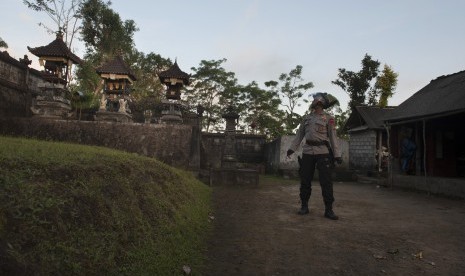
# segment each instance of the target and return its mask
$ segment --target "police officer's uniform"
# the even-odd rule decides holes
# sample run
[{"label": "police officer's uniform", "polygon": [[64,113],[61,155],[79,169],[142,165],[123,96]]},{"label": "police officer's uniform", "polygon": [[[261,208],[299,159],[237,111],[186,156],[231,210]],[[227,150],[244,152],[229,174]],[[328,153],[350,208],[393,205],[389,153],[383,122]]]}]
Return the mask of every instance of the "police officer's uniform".
[{"label": "police officer's uniform", "polygon": [[341,154],[337,142],[335,125],[335,121],[334,117],[325,112],[318,114],[314,112],[305,116],[297,131],[296,136],[291,145],[288,152],[295,152],[303,140],[303,153],[300,171],[301,182],[300,191],[300,197],[302,204],[302,208],[299,214],[304,214],[308,213],[308,203],[311,193],[311,182],[314,176],[315,166],[319,171],[319,179],[322,190],[322,193],[325,205],[325,216],[333,219],[337,219],[332,210],[332,205],[334,201],[333,192],[333,186],[331,177],[333,164],[330,154],[329,146],[333,153],[333,157],[338,160],[341,160]]}]

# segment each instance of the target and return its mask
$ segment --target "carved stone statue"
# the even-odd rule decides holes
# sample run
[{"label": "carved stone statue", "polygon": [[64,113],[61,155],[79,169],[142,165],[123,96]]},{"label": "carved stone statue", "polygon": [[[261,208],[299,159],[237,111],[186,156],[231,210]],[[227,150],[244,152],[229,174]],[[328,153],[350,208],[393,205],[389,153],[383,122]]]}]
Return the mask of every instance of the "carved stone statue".
[{"label": "carved stone statue", "polygon": [[107,100],[104,93],[103,95],[102,93],[102,97],[100,103],[100,108],[98,109],[102,110],[106,110]]},{"label": "carved stone statue", "polygon": [[123,99],[119,99],[119,103],[120,107],[119,108],[119,112],[124,113],[128,112],[127,111],[126,108],[127,104],[127,100]]}]

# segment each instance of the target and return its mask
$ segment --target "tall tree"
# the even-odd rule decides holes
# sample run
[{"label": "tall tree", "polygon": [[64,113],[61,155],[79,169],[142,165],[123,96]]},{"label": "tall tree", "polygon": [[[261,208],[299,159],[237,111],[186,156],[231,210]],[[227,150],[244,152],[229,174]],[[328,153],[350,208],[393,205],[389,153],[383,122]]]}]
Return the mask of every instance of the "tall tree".
[{"label": "tall tree", "polygon": [[164,92],[164,87],[160,81],[157,74],[162,71],[166,70],[173,64],[171,60],[164,58],[160,55],[152,52],[146,54],[140,51],[134,50],[128,59],[128,63],[132,65],[132,69],[137,79],[138,80],[134,83],[132,95],[136,100],[140,100],[146,97],[152,97],[159,102],[164,97],[163,90]]},{"label": "tall tree", "polygon": [[334,117],[335,117],[336,125],[337,136],[340,138],[348,140],[348,134],[345,130],[344,132],[344,127],[349,117],[351,110],[347,108],[344,112],[340,107],[341,106],[338,106],[333,109],[335,109],[333,113]]},{"label": "tall tree", "polygon": [[82,26],[81,33],[82,39],[85,43],[88,57],[92,57],[93,61],[98,64],[103,60],[112,56],[121,49],[126,54],[131,53],[135,46],[133,36],[138,29],[133,19],[123,21],[118,13],[111,9],[111,2],[104,2],[101,0],[86,0],[82,5],[81,11],[82,21]]},{"label": "tall tree", "polygon": [[40,12],[44,12],[54,22],[55,26],[49,26],[41,21],[38,25],[45,28],[48,33],[54,33],[61,30],[64,34],[64,41],[71,50],[72,44],[76,34],[79,32],[80,24],[79,22],[80,18],[80,7],[84,0],[23,0],[23,3],[31,9]]},{"label": "tall tree", "polygon": [[379,98],[378,105],[381,107],[386,107],[388,104],[388,99],[391,98],[397,85],[397,83],[398,73],[394,72],[394,70],[389,66],[385,64],[382,72],[380,76],[377,77],[377,82],[376,80],[375,89],[380,92],[379,93]]},{"label": "tall tree", "polygon": [[282,106],[284,106],[286,114],[285,123],[286,130],[288,133],[292,133],[299,123],[301,118],[300,115],[295,113],[295,108],[301,105],[301,101],[308,103],[308,100],[304,98],[305,94],[314,86],[312,82],[306,82],[302,77],[302,71],[303,67],[300,65],[298,65],[287,74],[283,72],[279,77],[279,81],[272,81],[265,82],[266,87],[270,88],[272,92],[273,91],[279,93],[279,94],[283,100]]},{"label": "tall tree", "polygon": [[137,56],[134,43],[133,37],[135,32],[138,30],[134,21],[130,20],[123,21],[117,12],[111,8],[111,2],[104,2],[101,0],[85,0],[81,6],[82,27],[80,33],[86,47],[85,62],[78,68],[77,73],[80,89],[85,92],[97,94],[101,89],[101,80],[95,72],[95,68],[113,57],[120,50],[124,53],[123,58],[128,62],[132,56]]},{"label": "tall tree", "polygon": [[209,131],[211,127],[219,127],[219,123],[222,121],[221,114],[225,107],[232,103],[232,101],[237,91],[237,80],[234,73],[226,71],[223,67],[223,63],[227,61],[226,59],[221,59],[219,60],[202,60],[197,68],[196,67],[190,68],[194,73],[191,77],[191,85],[186,90],[185,97],[188,102],[194,105],[202,105],[205,111],[203,126],[206,131]]},{"label": "tall tree", "polygon": [[372,59],[370,55],[366,54],[362,60],[362,69],[357,72],[349,71],[344,68],[339,68],[338,79],[331,82],[336,85],[337,85],[343,89],[350,97],[349,108],[352,109],[357,105],[364,104],[366,99],[367,95],[366,95],[370,88],[372,80],[378,76],[379,70],[380,62]]},{"label": "tall tree", "polygon": [[254,132],[260,134],[265,135],[269,138],[276,137],[284,133],[284,129],[282,125],[282,121],[286,114],[279,108],[281,101],[277,92],[263,89],[258,86],[256,82],[252,82],[247,85],[240,88],[240,95],[238,100],[237,100],[239,108],[242,112],[241,120],[254,129]]}]

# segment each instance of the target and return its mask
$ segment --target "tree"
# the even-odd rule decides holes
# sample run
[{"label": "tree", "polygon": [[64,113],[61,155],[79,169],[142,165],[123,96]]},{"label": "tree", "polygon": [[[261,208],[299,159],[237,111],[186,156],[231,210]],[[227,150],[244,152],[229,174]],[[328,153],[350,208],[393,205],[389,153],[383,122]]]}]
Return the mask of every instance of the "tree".
[{"label": "tree", "polygon": [[128,59],[128,63],[132,64],[132,68],[137,79],[138,80],[134,83],[132,95],[136,100],[140,100],[146,97],[150,97],[160,102],[163,97],[164,86],[160,81],[157,74],[162,71],[166,70],[173,64],[171,60],[164,58],[160,55],[152,52],[148,54],[135,50],[134,50]]},{"label": "tree", "polygon": [[346,109],[346,111],[343,111],[339,106],[335,108],[334,117],[335,117],[336,125],[337,136],[340,138],[348,140],[348,135],[346,131],[345,132],[344,127],[349,117],[350,113],[350,109]]},{"label": "tree", "polygon": [[386,107],[388,104],[388,100],[394,93],[395,87],[396,89],[397,83],[398,73],[394,72],[392,68],[388,65],[384,65],[384,68],[381,75],[379,76],[378,77],[374,88],[380,92],[378,104],[381,107]]},{"label": "tree", "polygon": [[282,121],[285,116],[284,111],[280,110],[279,107],[281,100],[275,91],[268,91],[260,88],[255,81],[249,84],[240,88],[240,95],[238,101],[238,109],[242,112],[241,121],[245,122],[246,124],[255,128],[255,132],[259,134],[266,135],[269,139],[283,134],[284,130],[282,125]]},{"label": "tree", "polygon": [[331,82],[336,85],[337,85],[343,89],[350,97],[349,108],[352,109],[356,106],[365,103],[366,98],[366,94],[369,90],[371,86],[371,81],[378,76],[380,62],[372,59],[370,55],[366,54],[362,61],[362,68],[359,72],[348,71],[344,68],[339,68],[338,79]]},{"label": "tree", "polygon": [[[289,72],[289,74],[284,73],[279,76],[279,81],[271,81],[265,82],[266,87],[268,87],[273,91],[277,92],[283,99],[284,103],[281,104],[285,107],[286,117],[284,121],[287,134],[288,133],[292,133],[293,131],[298,125],[302,116],[294,112],[296,107],[300,106],[300,102],[309,89],[313,88],[313,82],[304,82],[304,79],[302,77],[302,71],[303,67],[301,65],[297,65],[296,67]],[[307,103],[309,101],[303,98],[303,101]]]},{"label": "tree", "polygon": [[193,67],[191,69],[194,73],[191,78],[191,83],[190,87],[186,89],[185,97],[188,102],[194,105],[199,105],[203,106],[205,113],[203,125],[206,131],[209,131],[211,127],[218,127],[221,120],[221,114],[228,105],[232,103],[237,94],[237,80],[234,73],[226,71],[221,65],[228,60],[224,59],[218,60],[202,60],[197,68]]},{"label": "tree", "polygon": [[144,111],[149,110],[153,111],[153,116],[160,117],[162,110],[161,100],[165,97],[164,91],[165,91],[164,85],[161,83],[157,74],[162,71],[167,70],[172,64],[171,59],[166,59],[152,52],[148,54],[134,50],[127,62],[132,65],[132,69],[137,79],[133,86],[131,95],[134,100],[131,109],[133,113],[133,117],[135,121],[144,121]]},{"label": "tree", "polygon": [[86,56],[91,57],[93,64],[98,64],[104,60],[112,57],[119,50],[126,54],[130,54],[135,47],[133,37],[138,28],[133,20],[127,20],[123,21],[117,13],[110,8],[111,2],[106,3],[101,0],[86,0],[82,5],[81,11],[82,21],[81,35],[86,47]]},{"label": "tree", "polygon": [[82,3],[80,11],[80,15],[82,19],[82,26],[80,30],[81,38],[84,42],[86,47],[85,61],[78,69],[76,73],[80,89],[86,93],[92,93],[96,96],[101,89],[101,81],[95,70],[98,66],[114,57],[116,53],[120,50],[125,54],[123,56],[126,62],[133,56],[138,56],[132,52],[136,52],[133,37],[134,33],[138,30],[133,20],[122,21],[118,13],[111,9],[111,2],[106,3],[101,0],[87,0]]},{"label": "tree", "polygon": [[[387,101],[392,95],[397,83],[398,74],[393,71],[391,67],[386,64],[380,76],[379,71],[380,62],[372,59],[370,55],[366,54],[365,55],[362,61],[362,68],[359,72],[348,71],[343,68],[339,68],[338,79],[332,82],[342,88],[350,97],[349,105],[347,110],[343,112],[340,108],[337,115],[336,114],[338,136],[343,138],[347,135],[344,131],[343,128],[352,110],[358,105],[362,105],[367,101],[368,105],[384,107],[387,105]],[[372,83],[375,78],[374,84]]]},{"label": "tree", "polygon": [[75,36],[79,31],[80,23],[79,25],[80,15],[80,7],[84,0],[31,0],[33,1],[23,0],[23,3],[31,9],[40,12],[46,13],[52,20],[55,24],[54,28],[43,23],[39,23],[39,25],[45,28],[48,33],[54,33],[58,31],[64,32],[64,41],[71,50],[72,43]]},{"label": "tree", "polygon": [[0,48],[8,48],[8,44],[0,37]]}]

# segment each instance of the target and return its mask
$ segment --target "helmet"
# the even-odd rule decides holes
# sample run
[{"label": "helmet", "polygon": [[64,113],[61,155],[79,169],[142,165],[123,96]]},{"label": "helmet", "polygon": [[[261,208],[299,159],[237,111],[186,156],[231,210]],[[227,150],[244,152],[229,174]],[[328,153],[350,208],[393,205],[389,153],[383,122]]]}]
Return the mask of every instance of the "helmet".
[{"label": "helmet", "polygon": [[338,100],[333,96],[332,95],[325,92],[318,92],[312,95],[314,99],[311,105],[311,108],[315,108],[319,102],[320,104],[321,102],[323,109],[325,109],[329,108],[336,104],[339,104]]},{"label": "helmet", "polygon": [[326,105],[326,101],[324,97],[324,93],[325,95],[326,93],[319,92],[312,95],[313,96],[313,100],[311,104],[311,108],[315,108],[318,104],[320,104],[324,107]]}]

